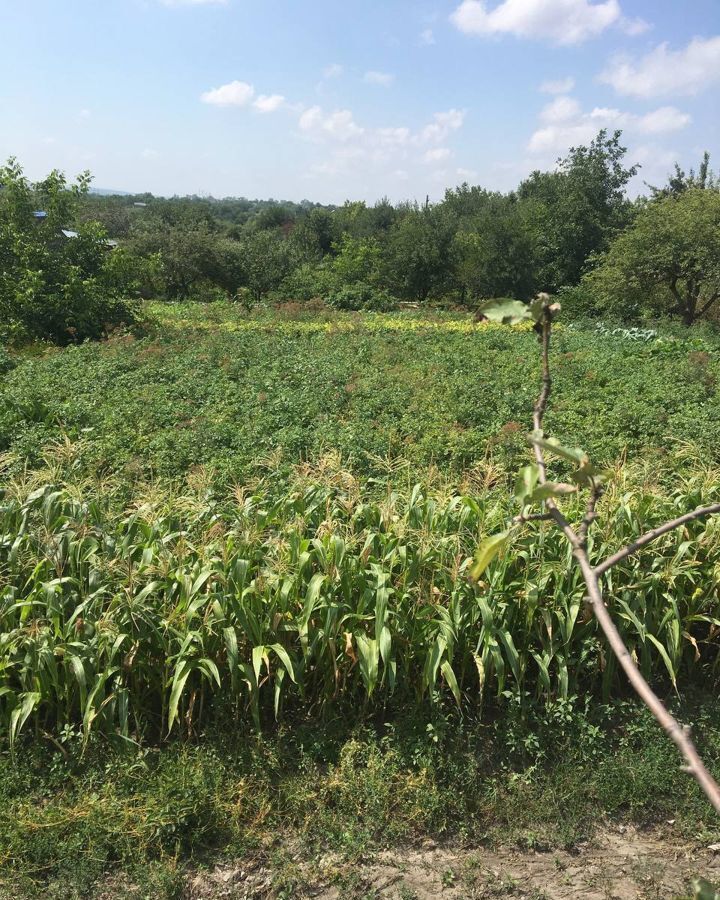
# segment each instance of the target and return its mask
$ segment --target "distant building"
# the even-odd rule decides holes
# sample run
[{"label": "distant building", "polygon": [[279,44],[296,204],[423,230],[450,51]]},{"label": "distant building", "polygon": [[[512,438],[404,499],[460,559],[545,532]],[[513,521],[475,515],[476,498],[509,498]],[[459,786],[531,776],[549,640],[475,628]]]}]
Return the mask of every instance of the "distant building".
[{"label": "distant building", "polygon": [[147,204],[143,202],[135,202],[134,201],[133,206],[137,208],[144,208],[148,205]]},{"label": "distant building", "polygon": [[61,229],[62,234],[67,238],[76,238],[78,237],[78,233],[76,231],[64,229]]},{"label": "distant building", "polygon": [[31,213],[36,221],[42,221],[46,219],[48,215],[47,211],[37,210]]}]

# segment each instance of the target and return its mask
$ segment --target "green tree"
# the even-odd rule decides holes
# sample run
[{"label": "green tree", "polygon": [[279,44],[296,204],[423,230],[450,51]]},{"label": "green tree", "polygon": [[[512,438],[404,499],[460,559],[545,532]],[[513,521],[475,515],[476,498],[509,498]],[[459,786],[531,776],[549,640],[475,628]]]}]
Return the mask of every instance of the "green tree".
[{"label": "green tree", "polygon": [[165,296],[169,299],[185,300],[196,294],[204,282],[216,283],[221,265],[219,257],[219,237],[206,223],[199,221],[181,221],[175,224],[166,224],[162,217],[149,217],[136,228],[127,246],[134,255],[143,258],[155,255],[161,260]]},{"label": "green tree", "polygon": [[299,221],[292,232],[290,240],[299,258],[304,262],[318,262],[325,256],[330,254],[338,237],[336,224],[332,213],[328,210],[321,208],[315,208]]},{"label": "green tree", "polygon": [[331,261],[329,268],[332,280],[338,287],[358,283],[377,284],[380,276],[380,270],[383,259],[382,249],[378,241],[374,238],[355,238],[345,235],[339,243],[334,247],[335,255]]},{"label": "green tree", "polygon": [[[44,180],[33,185],[28,181],[16,160],[12,159],[0,170],[0,323],[6,336],[26,336],[63,342],[100,337],[107,327],[134,320],[135,312],[129,298],[134,285],[125,279],[123,269],[109,262],[111,254],[104,229],[95,223],[77,224],[76,217],[80,201],[87,193],[90,182],[89,173],[84,173],[70,186],[62,173],[54,171]],[[34,215],[37,210],[45,214],[41,218]]]},{"label": "green tree", "polygon": [[631,221],[633,208],[626,195],[627,184],[637,172],[638,166],[625,167],[626,148],[620,145],[621,132],[617,131],[610,138],[604,129],[590,145],[572,148],[566,158],[559,161],[555,172],[535,172],[519,187],[518,196],[529,204],[528,209],[534,224],[536,251],[539,267],[539,288],[553,292],[563,286],[578,284],[590,255],[606,250],[613,236]]},{"label": "green tree", "polygon": [[648,306],[653,312],[678,315],[688,327],[712,309],[720,299],[720,192],[693,187],[680,194],[646,203],[633,224],[616,238],[596,269],[585,277],[584,284],[598,298],[599,306],[627,317],[637,316]]},{"label": "green tree", "polygon": [[535,291],[536,270],[534,238],[523,207],[512,198],[496,196],[484,203],[477,214],[456,233],[454,240],[454,252],[456,275],[463,298],[483,299],[495,297],[512,297],[518,299],[528,299]]},{"label": "green tree", "polygon": [[279,286],[292,267],[291,244],[273,232],[265,230],[252,233],[241,242],[242,252],[242,267],[244,271],[244,284],[250,291],[255,302],[259,302],[264,296]]},{"label": "green tree", "polygon": [[706,150],[697,172],[692,168],[687,174],[676,162],[673,174],[669,178],[666,186],[659,188],[648,185],[654,199],[670,196],[676,197],[690,189],[695,188],[713,190],[720,190],[720,182],[709,168],[710,154]]},{"label": "green tree", "polygon": [[384,267],[388,283],[393,294],[401,298],[423,302],[431,295],[441,296],[450,285],[453,269],[453,249],[454,223],[442,206],[413,208],[395,225],[390,233],[386,250]]}]

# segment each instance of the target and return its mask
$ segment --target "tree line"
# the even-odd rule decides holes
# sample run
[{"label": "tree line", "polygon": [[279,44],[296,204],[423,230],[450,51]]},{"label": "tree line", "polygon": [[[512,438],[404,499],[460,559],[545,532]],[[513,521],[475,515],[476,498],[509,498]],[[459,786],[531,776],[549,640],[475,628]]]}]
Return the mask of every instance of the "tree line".
[{"label": "tree line", "polygon": [[697,172],[684,173],[678,166],[663,187],[648,187],[647,195],[631,201],[627,190],[639,167],[628,162],[620,132],[601,131],[589,145],[572,148],[552,171],[535,171],[514,190],[504,194],[465,184],[447,191],[440,203],[348,202],[339,207],[230,198],[157,198],[151,195],[105,196],[90,193],[87,172],[72,185],[57,171],[38,184],[30,184],[15,160],[0,170],[0,301],[7,334],[65,341],[98,336],[106,326],[133,319],[137,299],[160,296],[169,300],[233,298],[249,307],[267,300],[319,301],[338,309],[389,309],[400,303],[442,303],[473,308],[490,297],[527,300],[538,292],[562,293],[568,314],[632,321],[665,315],[679,316],[687,325],[718,310],[720,295],[720,186],[710,171],[707,153]]}]

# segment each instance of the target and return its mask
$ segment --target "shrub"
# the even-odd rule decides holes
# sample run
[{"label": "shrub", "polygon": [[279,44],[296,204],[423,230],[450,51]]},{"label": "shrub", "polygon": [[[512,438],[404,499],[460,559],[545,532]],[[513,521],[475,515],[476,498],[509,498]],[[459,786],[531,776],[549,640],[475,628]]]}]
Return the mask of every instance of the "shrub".
[{"label": "shrub", "polygon": [[385,312],[396,308],[397,302],[386,290],[375,288],[362,282],[354,284],[347,285],[339,289],[328,298],[328,305],[339,310],[355,311],[364,310]]},{"label": "shrub", "polygon": [[318,298],[326,299],[337,287],[337,281],[326,266],[309,263],[304,263],[284,278],[278,289],[278,294],[290,300],[305,302]]},{"label": "shrub", "polygon": [[[132,322],[136,317],[135,309],[126,297],[133,287],[122,267],[111,262],[105,233],[101,226],[90,224],[78,225],[74,234],[68,232],[74,222],[79,198],[89,189],[89,175],[83,175],[70,189],[62,173],[52,172],[45,181],[33,186],[27,180],[18,164],[12,160],[0,172],[0,320],[5,323],[6,337],[35,337],[64,343],[101,336],[109,327]],[[39,208],[45,212],[44,218],[37,221],[32,211]]]}]

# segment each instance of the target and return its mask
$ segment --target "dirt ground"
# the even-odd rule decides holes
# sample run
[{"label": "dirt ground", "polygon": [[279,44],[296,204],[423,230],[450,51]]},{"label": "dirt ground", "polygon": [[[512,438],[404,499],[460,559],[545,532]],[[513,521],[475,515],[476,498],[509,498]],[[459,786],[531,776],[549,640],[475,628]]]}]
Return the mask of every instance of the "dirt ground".
[{"label": "dirt ground", "polygon": [[483,898],[510,897],[531,900],[621,900],[683,898],[692,897],[691,881],[699,876],[714,884],[720,884],[720,845],[692,849],[673,839],[670,826],[666,831],[641,832],[631,827],[622,826],[601,830],[592,841],[571,851],[540,852],[531,850],[446,847],[427,842],[421,847],[385,851],[357,866],[348,866],[329,856],[311,867],[290,864],[285,879],[261,865],[227,865],[188,878],[186,900],[214,900],[218,898],[266,899],[313,898],[332,900],[391,898],[398,900],[425,900],[440,897],[450,900],[479,900]]}]

